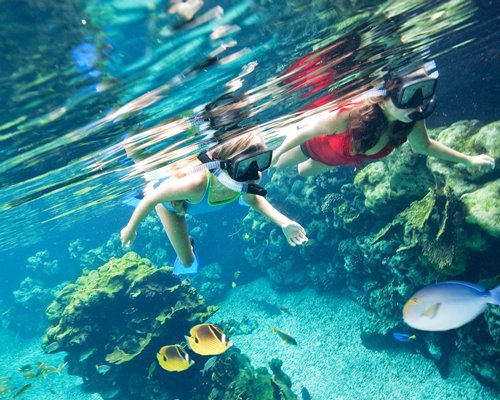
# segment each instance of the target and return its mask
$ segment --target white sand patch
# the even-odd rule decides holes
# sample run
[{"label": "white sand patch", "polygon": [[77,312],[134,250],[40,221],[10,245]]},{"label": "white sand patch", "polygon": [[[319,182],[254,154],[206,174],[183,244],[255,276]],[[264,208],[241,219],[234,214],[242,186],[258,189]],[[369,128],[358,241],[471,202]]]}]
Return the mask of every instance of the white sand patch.
[{"label": "white sand patch", "polygon": [[[319,295],[309,288],[300,292],[283,294],[273,291],[264,278],[245,285],[236,287],[221,306],[220,310],[211,318],[212,322],[233,318],[239,320],[247,317],[258,322],[260,326],[250,335],[237,335],[230,338],[241,351],[249,356],[254,367],[267,366],[272,357],[283,360],[283,370],[292,378],[294,391],[299,395],[303,386],[307,387],[313,400],[356,399],[360,400],[457,399],[495,399],[494,395],[482,386],[468,373],[456,367],[452,368],[449,379],[443,380],[434,364],[420,355],[402,351],[396,352],[367,350],[361,343],[360,336],[361,321],[367,316],[365,310],[349,299],[341,296]],[[292,315],[283,314],[270,317],[250,300],[265,300],[278,306],[286,306]],[[269,323],[290,334],[298,341],[298,347],[285,344],[269,329]]]}]

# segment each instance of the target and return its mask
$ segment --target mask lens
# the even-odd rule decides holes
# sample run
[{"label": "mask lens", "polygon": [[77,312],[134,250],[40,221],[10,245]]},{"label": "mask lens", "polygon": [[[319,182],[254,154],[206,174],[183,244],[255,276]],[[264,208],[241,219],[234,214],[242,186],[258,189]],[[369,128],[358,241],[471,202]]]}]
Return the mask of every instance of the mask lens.
[{"label": "mask lens", "polygon": [[431,98],[434,95],[436,83],[436,79],[427,79],[411,83],[406,85],[401,88],[400,99],[399,103],[401,107],[406,108],[418,107],[422,105],[424,100]]},{"label": "mask lens", "polygon": [[263,171],[269,167],[271,162],[272,154],[272,150],[268,150],[263,152],[245,157],[241,157],[233,162],[233,169],[232,171],[233,179],[238,180],[254,180],[258,178],[257,171]]}]

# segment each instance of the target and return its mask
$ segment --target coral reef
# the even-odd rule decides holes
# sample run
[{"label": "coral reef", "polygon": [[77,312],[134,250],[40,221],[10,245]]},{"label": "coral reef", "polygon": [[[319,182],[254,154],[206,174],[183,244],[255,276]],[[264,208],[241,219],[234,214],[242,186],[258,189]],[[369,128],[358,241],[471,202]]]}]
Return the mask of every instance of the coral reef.
[{"label": "coral reef", "polygon": [[222,300],[227,292],[229,285],[223,280],[222,273],[222,269],[219,263],[212,263],[203,266],[198,273],[191,278],[191,283],[204,298],[207,303],[216,304]]},{"label": "coral reef", "polygon": [[456,344],[459,349],[465,356],[465,360],[469,369],[477,378],[483,384],[500,392],[500,382],[498,378],[500,369],[500,358],[498,354],[500,346],[500,307],[489,307],[484,314],[484,318],[480,318],[472,323],[465,326],[458,330],[458,336],[456,340]]},{"label": "coral reef", "polygon": [[[407,144],[384,159],[370,164],[363,168],[356,176],[354,180],[354,184],[363,191],[365,198],[365,205],[367,209],[379,215],[389,215],[396,211],[400,211],[405,208],[408,203],[420,198],[422,193],[426,192],[428,188],[434,186],[434,180],[430,172],[426,167],[425,162],[425,158],[412,152]],[[420,179],[415,179],[416,175]]]},{"label": "coral reef", "polygon": [[269,364],[274,375],[270,376],[266,368],[259,368],[255,370],[251,367],[248,357],[241,354],[235,349],[226,353],[218,358],[212,369],[211,381],[213,382],[213,389],[209,392],[207,400],[288,400],[297,399],[297,397],[291,390],[291,380],[281,369],[282,361],[274,359]]},{"label": "coral reef", "polygon": [[46,250],[38,252],[33,256],[29,257],[27,260],[26,268],[30,276],[34,278],[45,278],[56,275],[60,269],[58,260],[55,259],[53,260],[50,259],[50,252]]},{"label": "coral reef", "polygon": [[[46,312],[51,325],[43,339],[44,350],[49,353],[66,350],[69,373],[84,378],[84,387],[90,391],[99,392],[104,398],[181,400],[230,399],[295,399],[287,383],[281,382],[284,375],[274,378],[265,371],[253,371],[246,357],[234,349],[218,357],[209,374],[201,373],[197,366],[180,373],[169,373],[157,366],[156,353],[161,347],[170,343],[183,343],[183,337],[193,325],[203,322],[216,311],[217,307],[207,306],[202,296],[185,280],[173,275],[170,267],[155,268],[149,260],[142,258],[135,253],[130,252],[118,259],[113,259],[95,270],[85,270],[78,279],[61,290]],[[207,358],[193,354],[192,359],[199,365],[203,365]]]},{"label": "coral reef", "polygon": [[[267,188],[282,210],[304,226],[310,241],[299,249],[287,248],[277,229],[257,215],[250,213],[245,220],[255,241],[246,243],[245,254],[249,261],[261,268],[275,289],[291,290],[309,284],[319,291],[341,291],[371,312],[372,317],[363,324],[363,337],[381,337],[405,325],[400,313],[406,300],[419,288],[437,280],[456,279],[475,281],[494,275],[500,225],[498,201],[500,197],[498,167],[494,170],[453,164],[421,156],[412,152],[409,144],[405,144],[388,157],[368,165],[356,173],[353,186],[353,172],[348,168],[336,168],[315,178],[298,179],[293,172],[275,171]],[[477,121],[460,121],[448,127],[431,130],[431,136],[467,154],[487,153],[499,158],[500,122],[483,126]],[[469,367],[479,379],[489,383],[488,376],[498,376],[500,369],[492,360],[489,346],[481,347],[482,343],[463,339],[459,348]],[[436,335],[428,334],[418,351],[435,362],[442,375],[446,377],[450,358],[454,350],[448,347],[449,340],[437,340]],[[490,311],[478,319],[478,331],[486,343],[496,343],[499,333],[483,320],[492,318]]]},{"label": "coral reef", "polygon": [[461,198],[467,209],[467,215],[466,220],[468,223],[476,225],[488,234],[496,238],[500,238],[500,179],[497,180],[484,186],[477,190],[469,193],[464,194]]},{"label": "coral reef", "polygon": [[26,265],[28,276],[21,281],[18,289],[12,292],[14,303],[9,312],[5,322],[9,327],[24,337],[32,337],[40,334],[47,328],[47,321],[45,317],[44,312],[53,299],[56,292],[62,288],[65,284],[60,282],[59,273],[60,269],[58,259],[51,259],[50,251],[44,250],[37,253],[33,256],[28,257]]},{"label": "coral reef", "polygon": [[[115,382],[144,379],[144,373],[155,359],[155,352],[166,343],[176,343],[182,341],[183,333],[188,332],[191,325],[202,322],[214,312],[217,308],[206,306],[202,297],[184,281],[173,275],[168,267],[157,269],[146,259],[141,259],[136,253],[128,253],[120,259],[113,259],[96,270],[86,270],[73,284],[69,284],[57,294],[56,299],[47,309],[47,316],[51,325],[44,338],[44,348],[47,352],[66,351],[70,373],[84,377],[88,390],[95,390],[104,393],[115,388]],[[133,392],[127,393],[127,384],[119,387],[120,398],[133,397]],[[109,365],[112,369],[104,375],[96,371],[95,365]]]}]

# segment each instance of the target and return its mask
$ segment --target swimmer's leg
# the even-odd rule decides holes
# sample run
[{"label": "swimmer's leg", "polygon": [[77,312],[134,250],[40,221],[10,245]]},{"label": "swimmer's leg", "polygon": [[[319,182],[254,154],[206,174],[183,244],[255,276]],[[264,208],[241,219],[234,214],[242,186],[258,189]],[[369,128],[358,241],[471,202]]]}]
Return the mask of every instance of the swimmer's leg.
[{"label": "swimmer's leg", "polygon": [[305,160],[307,161],[301,162],[298,166],[298,171],[299,175],[305,177],[318,175],[326,171],[331,168],[331,167],[320,162],[310,159]]},{"label": "swimmer's leg", "polygon": [[163,205],[159,204],[155,208],[166,233],[176,253],[183,265],[189,266],[193,264],[195,257],[190,240],[186,221],[184,215],[180,215],[168,210]]},{"label": "swimmer's leg", "polygon": [[299,145],[288,151],[280,156],[275,165],[276,168],[285,168],[292,165],[296,165],[307,160],[308,158],[303,152]]}]

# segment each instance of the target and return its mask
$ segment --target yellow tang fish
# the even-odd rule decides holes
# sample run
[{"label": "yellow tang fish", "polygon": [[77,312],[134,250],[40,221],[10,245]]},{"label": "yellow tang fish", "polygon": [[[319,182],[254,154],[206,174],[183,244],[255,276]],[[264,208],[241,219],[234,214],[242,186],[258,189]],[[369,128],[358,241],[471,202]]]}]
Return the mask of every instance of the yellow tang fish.
[{"label": "yellow tang fish", "polygon": [[196,353],[202,355],[217,355],[226,351],[234,343],[228,341],[227,337],[218,326],[211,324],[200,324],[191,328],[190,333],[191,337],[185,336],[191,349]]},{"label": "yellow tang fish", "polygon": [[178,372],[186,370],[191,367],[194,363],[194,361],[190,360],[189,356],[185,350],[179,345],[168,345],[161,348],[157,354],[157,358],[159,363],[161,367],[167,371],[172,372]]}]

